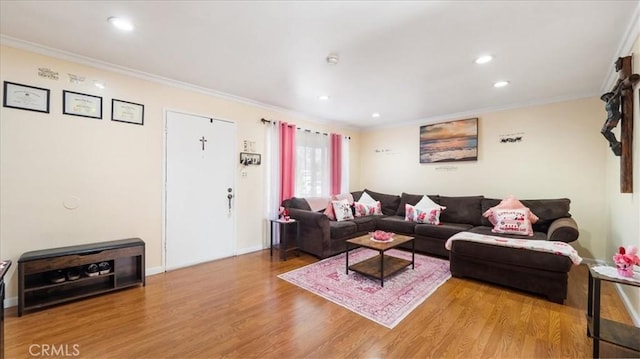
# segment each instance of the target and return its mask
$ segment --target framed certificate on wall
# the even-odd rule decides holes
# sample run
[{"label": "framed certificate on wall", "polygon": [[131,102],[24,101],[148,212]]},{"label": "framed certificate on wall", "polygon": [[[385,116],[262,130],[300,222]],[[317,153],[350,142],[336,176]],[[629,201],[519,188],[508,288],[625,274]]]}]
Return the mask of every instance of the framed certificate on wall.
[{"label": "framed certificate on wall", "polygon": [[50,90],[6,81],[4,83],[4,91],[3,106],[5,107],[40,112],[49,113],[49,108]]},{"label": "framed certificate on wall", "polygon": [[102,97],[63,90],[63,114],[86,117],[98,119],[102,119]]},{"label": "framed certificate on wall", "polygon": [[144,125],[144,105],[126,101],[116,99],[112,99],[112,121],[116,121],[140,125]]}]

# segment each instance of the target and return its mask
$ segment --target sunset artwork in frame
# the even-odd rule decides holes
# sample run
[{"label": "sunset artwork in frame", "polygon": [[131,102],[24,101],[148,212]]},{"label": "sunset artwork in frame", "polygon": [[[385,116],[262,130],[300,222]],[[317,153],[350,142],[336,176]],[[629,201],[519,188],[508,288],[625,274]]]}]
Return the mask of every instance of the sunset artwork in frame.
[{"label": "sunset artwork in frame", "polygon": [[476,118],[426,125],[420,127],[420,163],[433,163],[467,161],[477,161],[478,125],[478,118]]}]

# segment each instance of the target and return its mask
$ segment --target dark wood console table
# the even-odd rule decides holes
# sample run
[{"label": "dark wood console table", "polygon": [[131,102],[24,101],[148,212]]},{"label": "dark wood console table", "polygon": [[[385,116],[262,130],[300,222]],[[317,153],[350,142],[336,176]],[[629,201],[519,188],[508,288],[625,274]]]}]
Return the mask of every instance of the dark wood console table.
[{"label": "dark wood console table", "polygon": [[638,287],[640,287],[640,283],[598,273],[593,266],[589,266],[589,272],[587,318],[587,335],[593,339],[593,358],[599,358],[599,342],[602,341],[614,344],[640,353],[640,328],[606,319],[600,317],[601,299],[601,282],[606,281]]},{"label": "dark wood console table", "polygon": [[[46,307],[86,297],[139,285],[145,286],[145,242],[138,238],[126,239],[50,249],[27,252],[22,255],[18,262],[18,316],[22,316],[24,311]],[[88,265],[104,263],[101,273],[88,273]],[[56,275],[57,279],[51,279]]]}]

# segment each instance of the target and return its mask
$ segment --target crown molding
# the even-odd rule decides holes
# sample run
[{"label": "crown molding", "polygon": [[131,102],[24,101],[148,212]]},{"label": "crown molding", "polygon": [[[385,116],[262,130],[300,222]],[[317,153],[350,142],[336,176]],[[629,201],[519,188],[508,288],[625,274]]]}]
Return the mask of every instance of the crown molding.
[{"label": "crown molding", "polygon": [[484,114],[516,109],[544,105],[570,101],[593,97],[600,96],[596,93],[583,93],[578,95],[566,96],[561,96],[532,101],[509,104],[510,105],[488,107],[456,113],[423,118],[419,120],[404,121],[402,122],[372,127],[363,130],[363,132],[370,132],[376,130],[418,125],[420,126],[453,120],[457,120],[465,118],[479,117]]},{"label": "crown molding", "polygon": [[0,44],[43,55],[120,74],[172,87],[195,92],[215,97],[221,99],[237,102],[292,116],[302,117],[306,121],[323,125],[331,123],[325,119],[311,118],[309,115],[292,110],[268,104],[242,97],[199,86],[137,70],[91,58],[58,49],[53,48],[1,34],[0,35]]},{"label": "crown molding", "polygon": [[[631,54],[633,45],[640,34],[640,1],[638,1],[637,5],[633,13],[634,13],[622,39],[619,45],[615,56],[611,62],[607,72],[608,74],[603,83],[601,89],[601,93],[608,92],[613,87],[618,78],[618,75],[613,65],[618,58],[621,57],[627,56]],[[636,54],[636,56],[640,56],[640,54]]]}]

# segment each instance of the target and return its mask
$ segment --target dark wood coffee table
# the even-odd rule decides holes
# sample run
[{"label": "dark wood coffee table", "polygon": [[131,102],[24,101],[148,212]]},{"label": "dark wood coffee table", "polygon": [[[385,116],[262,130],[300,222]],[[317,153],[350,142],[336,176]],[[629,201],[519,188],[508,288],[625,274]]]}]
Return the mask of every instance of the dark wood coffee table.
[{"label": "dark wood coffee table", "polygon": [[[349,274],[349,270],[380,280],[383,288],[385,278],[401,270],[410,265],[415,269],[415,243],[413,237],[402,235],[394,235],[393,241],[384,243],[371,240],[370,234],[346,240],[346,274]],[[361,247],[377,250],[379,254],[373,257],[349,266],[349,253],[350,249],[355,249]],[[412,243],[412,260],[410,261],[392,256],[385,255],[386,251],[409,241]]]}]

